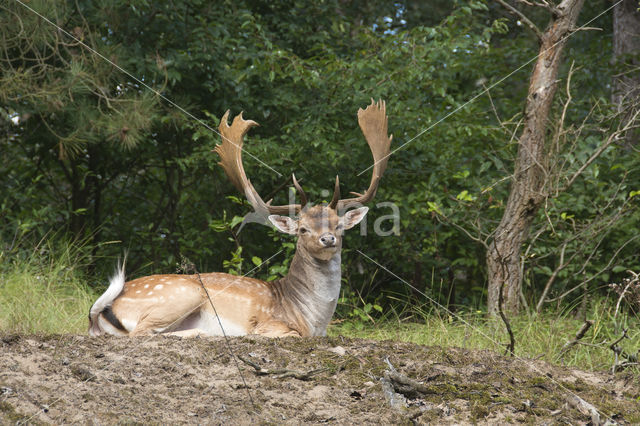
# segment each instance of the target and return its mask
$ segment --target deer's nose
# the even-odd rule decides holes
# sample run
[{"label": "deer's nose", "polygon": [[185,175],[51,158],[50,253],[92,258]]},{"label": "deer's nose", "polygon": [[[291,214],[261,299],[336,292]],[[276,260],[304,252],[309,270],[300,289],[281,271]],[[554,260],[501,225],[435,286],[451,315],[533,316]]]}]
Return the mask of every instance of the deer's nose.
[{"label": "deer's nose", "polygon": [[329,247],[334,246],[336,242],[336,238],[333,234],[329,233],[325,233],[320,236],[320,243],[326,247]]}]

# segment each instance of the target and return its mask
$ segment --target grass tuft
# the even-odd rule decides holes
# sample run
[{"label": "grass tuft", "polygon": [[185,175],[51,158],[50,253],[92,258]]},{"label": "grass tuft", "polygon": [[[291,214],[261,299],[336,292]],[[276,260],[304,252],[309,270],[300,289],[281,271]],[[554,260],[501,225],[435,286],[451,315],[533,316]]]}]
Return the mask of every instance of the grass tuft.
[{"label": "grass tuft", "polygon": [[28,252],[16,250],[9,252],[0,252],[0,331],[8,333],[86,333],[88,310],[99,294],[87,286],[87,279],[83,262],[86,258],[87,248],[72,244],[47,242]]}]

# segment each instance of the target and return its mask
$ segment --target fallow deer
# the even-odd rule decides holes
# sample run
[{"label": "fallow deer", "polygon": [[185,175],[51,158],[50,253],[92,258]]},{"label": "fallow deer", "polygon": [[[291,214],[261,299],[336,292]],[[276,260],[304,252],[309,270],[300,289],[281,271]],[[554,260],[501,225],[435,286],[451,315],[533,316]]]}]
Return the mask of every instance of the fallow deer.
[{"label": "fallow deer", "polygon": [[[257,334],[274,337],[285,336],[326,336],[326,329],[335,310],[341,286],[341,251],[343,232],[357,225],[367,213],[368,207],[349,208],[361,206],[373,199],[386,166],[392,137],[387,135],[387,119],[384,101],[373,102],[364,110],[358,109],[358,122],[373,155],[373,175],[368,189],[362,194],[354,193],[354,198],[341,199],[338,176],[336,178],[333,198],[328,205],[309,206],[304,192],[293,175],[293,183],[301,199],[301,204],[275,206],[263,201],[245,174],[241,158],[244,135],[257,123],[251,120],[244,120],[241,113],[228,125],[229,110],[223,115],[219,128],[223,143],[215,148],[221,159],[220,163],[233,184],[242,191],[257,213],[270,213],[269,220],[277,229],[285,233],[297,235],[297,248],[286,276],[271,282],[223,273],[208,273],[192,275],[152,275],[125,282],[124,264],[120,266],[105,292],[92,306],[89,316],[89,335],[96,336],[104,333],[133,336],[157,333],[169,333],[181,336],[208,335],[234,335]],[[291,212],[298,214],[295,219],[285,215]]]}]

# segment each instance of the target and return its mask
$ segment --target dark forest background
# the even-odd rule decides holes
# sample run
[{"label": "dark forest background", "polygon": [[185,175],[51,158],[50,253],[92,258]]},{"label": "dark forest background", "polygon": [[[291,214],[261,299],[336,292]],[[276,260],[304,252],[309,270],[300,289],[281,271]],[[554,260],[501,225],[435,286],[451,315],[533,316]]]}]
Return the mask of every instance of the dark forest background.
[{"label": "dark forest background", "polygon": [[[285,203],[292,171],[315,202],[331,197],[334,175],[339,174],[344,193],[369,186],[371,156],[357,124],[356,111],[375,98],[386,99],[393,148],[408,144],[393,154],[368,217],[368,235],[347,234],[343,256],[344,296],[380,306],[428,304],[427,296],[452,309],[486,310],[486,245],[502,216],[509,191],[530,76],[539,45],[533,30],[497,1],[221,1],[30,1],[23,4],[10,0],[0,5],[0,259],[4,262],[29,255],[44,240],[83,246],[91,286],[104,286],[117,258],[128,251],[128,276],[174,272],[186,257],[200,270],[245,273],[285,248],[254,275],[270,280],[285,272],[294,247],[293,240],[259,224],[249,224],[238,234],[240,220],[251,208],[228,180],[212,150],[220,138],[214,131],[226,109],[261,123],[248,136],[245,150],[277,171],[279,175],[245,154],[246,171],[261,195],[274,194],[276,203]],[[636,1],[625,1],[624,20],[615,20],[611,0],[586,1],[577,24],[591,27],[572,34],[565,49],[545,143],[549,152],[543,202],[522,249],[522,309],[535,310],[562,303],[579,308],[593,295],[603,294],[631,270],[640,271],[640,175],[636,123],[640,38],[637,31],[623,47],[618,39],[638,16]],[[387,201],[399,206],[400,224],[393,235],[379,236],[372,231],[375,220],[391,213],[390,208],[375,204]],[[547,9],[508,1],[543,30],[550,20]],[[379,268],[356,250],[381,263],[407,283]]]}]

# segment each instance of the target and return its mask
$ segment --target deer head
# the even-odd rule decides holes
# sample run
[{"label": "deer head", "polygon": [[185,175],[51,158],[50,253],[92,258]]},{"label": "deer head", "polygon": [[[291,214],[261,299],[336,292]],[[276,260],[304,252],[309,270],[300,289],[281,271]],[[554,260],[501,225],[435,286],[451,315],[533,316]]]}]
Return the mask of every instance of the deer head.
[{"label": "deer head", "polygon": [[[235,117],[231,125],[228,124],[229,110],[223,115],[219,128],[223,143],[215,148],[221,159],[220,164],[233,184],[242,191],[258,215],[267,215],[270,222],[281,232],[298,236],[298,248],[306,251],[315,258],[328,261],[341,248],[343,232],[357,225],[366,215],[368,208],[361,206],[372,200],[375,195],[381,178],[386,168],[392,137],[387,135],[388,125],[385,101],[376,102],[372,102],[366,109],[358,109],[358,122],[373,155],[373,172],[369,188],[362,194],[352,192],[353,198],[340,199],[340,177],[336,176],[333,198],[328,205],[318,205],[308,208],[308,198],[296,179],[295,175],[291,175],[293,183],[302,203],[275,206],[269,201],[265,203],[246,176],[242,162],[242,152],[244,137],[250,128],[258,125],[254,120],[243,120],[242,113]],[[359,207],[352,210],[344,212],[352,207]],[[298,218],[291,218],[295,214]]]}]

